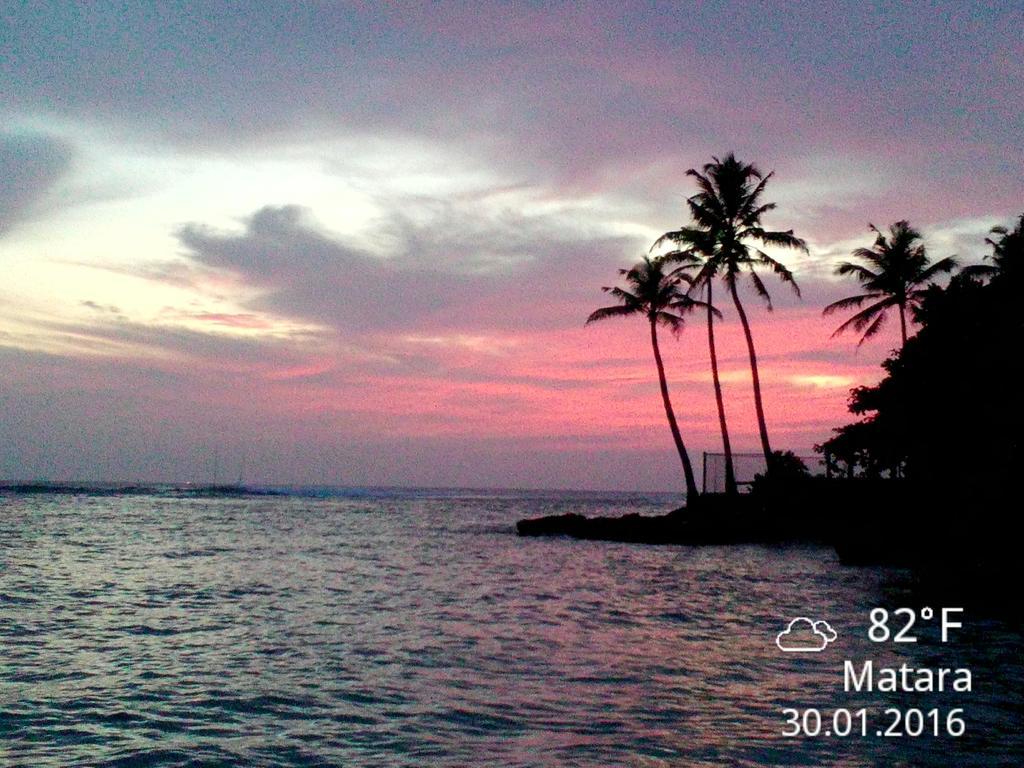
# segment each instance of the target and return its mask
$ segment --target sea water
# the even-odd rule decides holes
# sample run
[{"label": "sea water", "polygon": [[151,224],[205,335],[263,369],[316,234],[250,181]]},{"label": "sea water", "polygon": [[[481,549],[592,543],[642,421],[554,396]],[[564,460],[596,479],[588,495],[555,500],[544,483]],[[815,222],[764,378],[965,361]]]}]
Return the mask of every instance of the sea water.
[{"label": "sea water", "polygon": [[[953,642],[941,644],[922,625],[920,642],[880,647],[867,638],[870,608],[923,602],[912,574],[892,569],[844,567],[827,546],[697,548],[518,538],[513,523],[520,517],[567,512],[610,514],[663,512],[679,502],[670,496],[576,493],[319,489],[313,494],[204,497],[161,490],[150,494],[2,494],[0,502],[0,766],[55,766],[998,766],[1024,764],[1024,739],[1020,731],[1024,661],[1019,612],[969,608]],[[881,737],[870,735],[786,737],[786,708],[832,710],[869,707],[876,720],[886,707],[964,709],[964,735]],[[967,695],[843,692],[843,660],[868,658],[878,663],[970,667],[975,683]],[[774,640],[789,618],[809,615],[829,621],[839,637],[821,654],[783,654]]]}]

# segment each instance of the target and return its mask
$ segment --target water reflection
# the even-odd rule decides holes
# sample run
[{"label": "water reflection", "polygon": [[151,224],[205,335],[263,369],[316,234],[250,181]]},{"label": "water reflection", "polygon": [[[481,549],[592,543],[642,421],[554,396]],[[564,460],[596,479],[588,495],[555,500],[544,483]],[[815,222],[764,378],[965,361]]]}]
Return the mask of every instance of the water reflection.
[{"label": "water reflection", "polygon": [[[1024,740],[1018,731],[1024,670],[1020,625],[988,611],[968,615],[963,636],[948,648],[931,643],[879,649],[864,636],[871,606],[940,604],[944,597],[896,571],[842,568],[829,550],[817,548],[674,548],[516,538],[510,531],[515,518],[546,511],[654,511],[647,499],[389,493],[386,497],[217,499],[11,497],[0,502],[0,626],[5,653],[0,668],[0,724],[4,766],[94,765],[379,765],[986,766],[1024,763]],[[841,691],[843,658],[872,658],[888,664],[971,666],[976,691],[955,701],[967,709],[969,732],[960,739],[784,739],[782,707],[953,706],[950,695],[846,694]],[[779,653],[773,642],[783,620],[814,610],[841,633],[833,648],[814,658]]]}]

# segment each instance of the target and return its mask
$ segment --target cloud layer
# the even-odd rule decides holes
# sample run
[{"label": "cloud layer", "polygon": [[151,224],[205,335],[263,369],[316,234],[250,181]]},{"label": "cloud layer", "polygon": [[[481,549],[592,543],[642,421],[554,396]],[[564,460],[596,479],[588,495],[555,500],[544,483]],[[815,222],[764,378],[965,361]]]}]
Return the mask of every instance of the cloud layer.
[{"label": "cloud layer", "polygon": [[67,144],[44,134],[22,133],[0,133],[0,176],[3,180],[0,190],[0,236],[22,219],[38,212],[48,193],[68,170],[73,158],[73,151]]},{"label": "cloud layer", "polygon": [[[843,420],[846,389],[873,379],[892,338],[854,353],[853,342],[833,342],[819,308],[853,288],[835,283],[831,265],[871,239],[866,226],[907,218],[923,229],[932,253],[979,259],[986,230],[1020,213],[1022,115],[1011,98],[1022,76],[1021,8],[938,3],[887,8],[830,3],[788,9],[709,1],[684,12],[674,3],[540,7],[517,5],[208,4],[39,3],[6,9],[0,144],[0,258],[7,279],[0,289],[0,398],[0,476],[202,480],[214,442],[265,481],[676,488],[679,482],[642,326],[626,322],[584,329],[581,321],[606,298],[599,292],[661,232],[682,223],[688,169],[730,149],[777,173],[767,195],[780,203],[770,222],[809,238],[811,256],[786,255],[802,284],[803,300],[775,284],[772,315],[750,297],[770,417],[777,443],[805,452]],[[682,421],[696,450],[718,446],[702,325],[696,317],[679,342],[666,342],[671,386]],[[737,446],[755,445],[745,349],[726,306],[720,353]]]}]

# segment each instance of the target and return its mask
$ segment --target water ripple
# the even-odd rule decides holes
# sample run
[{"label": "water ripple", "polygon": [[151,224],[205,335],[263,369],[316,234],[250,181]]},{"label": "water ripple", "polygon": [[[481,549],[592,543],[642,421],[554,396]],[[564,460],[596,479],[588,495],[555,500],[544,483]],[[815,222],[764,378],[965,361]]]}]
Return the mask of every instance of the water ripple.
[{"label": "water ripple", "polygon": [[[861,622],[869,606],[912,598],[915,585],[899,572],[842,568],[827,548],[707,548],[657,547],[516,538],[511,532],[515,518],[547,512],[618,513],[666,508],[670,501],[636,496],[369,491],[347,498],[3,497],[0,507],[0,765],[21,768],[80,766],[535,766],[912,766],[919,767],[1024,765],[1024,738],[1019,729],[1024,672],[1020,625],[997,617],[974,621],[975,641],[960,649],[981,683],[969,705],[973,730],[961,740],[851,741],[783,740],[781,706],[853,706],[836,697],[836,667],[784,657],[773,648],[771,632],[778,619],[816,606],[840,627]],[[892,658],[938,664],[935,648],[910,647]]]}]

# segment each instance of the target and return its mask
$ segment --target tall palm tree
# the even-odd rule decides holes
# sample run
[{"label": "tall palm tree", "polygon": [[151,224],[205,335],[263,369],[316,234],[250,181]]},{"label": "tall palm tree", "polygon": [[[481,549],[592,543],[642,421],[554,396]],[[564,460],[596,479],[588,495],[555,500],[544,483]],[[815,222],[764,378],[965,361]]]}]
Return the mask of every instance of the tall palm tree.
[{"label": "tall palm tree", "polygon": [[1007,277],[1014,274],[1018,274],[1024,266],[1024,214],[1020,214],[1014,229],[1010,230],[1003,226],[997,226],[990,229],[990,234],[999,235],[998,239],[985,238],[985,242],[992,246],[992,253],[984,257],[991,263],[971,265],[963,268],[961,274],[972,276],[991,278],[1001,276]]},{"label": "tall palm tree", "polygon": [[[773,173],[764,174],[754,165],[741,162],[730,152],[723,160],[713,156],[713,162],[705,164],[700,171],[689,169],[686,174],[696,179],[699,192],[686,200],[695,225],[667,233],[658,241],[671,240],[687,247],[690,254],[704,253],[703,263],[693,280],[693,288],[704,287],[710,303],[712,285],[717,277],[723,281],[732,299],[742,326],[747,346],[760,439],[766,464],[771,467],[773,456],[765,419],[756,352],[749,321],[737,289],[738,278],[744,273],[748,275],[757,293],[765,300],[770,312],[772,308],[770,295],[756,268],[765,267],[791,286],[799,296],[799,288],[791,271],[780,262],[767,254],[758,246],[773,246],[807,251],[805,242],[791,231],[766,230],[761,219],[776,207],[775,203],[764,203],[761,196]],[[716,400],[721,401],[720,386],[717,382],[717,359],[713,352],[713,376],[716,380]],[[719,407],[720,424],[725,424],[724,408]],[[713,329],[709,333],[709,346],[714,347]],[[727,443],[727,432],[723,425],[723,443]],[[727,463],[731,463],[731,450],[727,450]]]},{"label": "tall palm tree", "polygon": [[[714,328],[714,319],[717,313],[713,308],[713,280],[704,279],[698,284],[694,283],[692,275],[690,275],[691,289],[704,288],[707,311],[707,330],[709,354],[716,404],[725,462],[725,491],[728,496],[738,494],[734,465],[718,365]],[[678,268],[688,274],[692,269],[701,267],[714,251],[706,232],[690,227],[684,227],[667,233],[654,242],[652,249],[658,247],[668,239],[680,246],[687,246],[666,253],[661,257],[665,262],[679,264]]]},{"label": "tall palm tree", "polygon": [[665,412],[684,472],[688,504],[697,500],[698,492],[691,462],[680,432],[671,402],[656,330],[660,324],[676,334],[681,332],[684,322],[683,315],[702,303],[688,297],[679,287],[685,277],[677,272],[666,274],[662,261],[646,256],[632,268],[619,270],[630,288],[606,287],[601,289],[618,299],[618,305],[601,308],[591,313],[585,324],[611,318],[643,314],[649,322],[651,339]]},{"label": "tall palm tree", "polygon": [[[953,271],[958,262],[950,256],[931,264],[919,231],[909,225],[908,221],[902,220],[890,225],[888,235],[869,223],[876,237],[872,248],[857,248],[852,255],[866,263],[842,262],[836,267],[835,274],[841,276],[851,275],[857,278],[866,292],[839,300],[826,306],[823,313],[828,315],[841,310],[855,308],[859,310],[837,328],[833,337],[849,329],[862,333],[858,346],[877,334],[882,327],[891,308],[898,308],[902,346],[907,342],[907,309],[919,304],[925,293],[925,288],[936,276]],[[866,302],[870,302],[867,307],[861,308]]]}]

